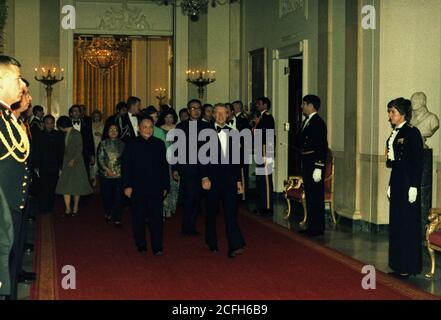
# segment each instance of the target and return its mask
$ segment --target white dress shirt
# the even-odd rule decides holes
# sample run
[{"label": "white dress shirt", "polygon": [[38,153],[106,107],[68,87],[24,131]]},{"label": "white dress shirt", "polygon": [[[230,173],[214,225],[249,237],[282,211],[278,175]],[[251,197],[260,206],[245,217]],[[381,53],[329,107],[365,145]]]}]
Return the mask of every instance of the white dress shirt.
[{"label": "white dress shirt", "polygon": [[395,157],[394,153],[393,144],[399,131],[404,125],[406,122],[406,121],[396,127],[392,132],[388,143],[388,154],[387,156],[390,161],[395,161]]},{"label": "white dress shirt", "polygon": [[313,116],[317,114],[317,112],[315,112],[311,113],[308,117],[308,118],[301,129],[302,132],[308,125]]},{"label": "white dress shirt", "polygon": [[[224,157],[226,156],[227,148],[227,140],[228,136],[225,130],[223,130],[219,132],[218,133],[219,140],[221,144],[221,147]],[[215,126],[216,130],[217,130],[218,127],[220,127],[217,123]]]},{"label": "white dress shirt", "polygon": [[129,112],[128,115],[133,129],[135,134],[135,137],[137,137],[139,133],[138,132],[138,118],[134,115]]},{"label": "white dress shirt", "polygon": [[[74,129],[80,132],[81,132],[81,120],[73,120],[72,118],[72,124]],[[78,121],[78,123],[74,123],[77,121]]]}]

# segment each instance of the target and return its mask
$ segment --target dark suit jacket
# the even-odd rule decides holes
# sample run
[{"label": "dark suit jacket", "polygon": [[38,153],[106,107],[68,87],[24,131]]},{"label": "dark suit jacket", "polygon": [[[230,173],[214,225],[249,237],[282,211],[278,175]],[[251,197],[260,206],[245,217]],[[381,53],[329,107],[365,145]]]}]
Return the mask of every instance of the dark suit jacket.
[{"label": "dark suit jacket", "polygon": [[326,124],[318,114],[315,114],[309,121],[304,130],[300,132],[299,137],[299,148],[303,154],[308,153],[308,159],[313,159],[315,168],[324,169],[326,163],[328,150],[327,131]]},{"label": "dark suit jacket", "polygon": [[[18,162],[10,155],[1,161],[0,159],[0,187],[3,191],[7,202],[11,210],[18,211],[23,210],[27,196],[30,181],[29,158],[24,162]],[[12,113],[10,109],[0,103],[0,131],[11,146],[12,144],[7,129],[7,125],[9,125],[16,140],[20,141],[19,133],[12,123],[13,123]],[[2,157],[8,153],[5,146],[0,141],[0,157]],[[23,153],[16,150],[16,153],[20,158],[23,157]]]},{"label": "dark suit jacket", "polygon": [[[420,188],[422,179],[423,157],[423,148],[424,144],[420,132],[417,128],[406,123],[398,132],[393,144],[395,161],[387,160],[387,166],[390,167],[399,164],[402,170],[402,174],[408,176],[409,185],[405,188],[411,187]],[[389,147],[389,138],[386,144],[386,149]]]},{"label": "dark suit jacket", "polygon": [[36,137],[34,138],[33,159],[33,167],[46,172],[57,172],[61,169],[63,164],[64,146],[65,144],[64,139],[64,135],[58,131],[54,130],[50,132],[43,131]]},{"label": "dark suit jacket", "polygon": [[[196,136],[194,137],[190,135],[190,123],[197,125],[197,135],[203,130],[209,128],[210,124],[200,120],[196,121],[186,121],[179,123],[176,127],[176,129],[181,130],[185,133],[186,141],[185,140],[186,156],[186,161],[183,165],[182,163],[174,164],[172,167],[172,171],[178,171],[180,175],[186,175],[191,178],[192,176],[196,179],[200,179],[199,166],[199,161],[197,158],[196,164],[190,164],[190,141],[192,144],[196,144],[197,152],[199,152],[199,149],[203,142],[198,141],[198,137]],[[173,144],[180,142],[176,138]],[[194,149],[192,153],[194,157]]]},{"label": "dark suit jacket", "polygon": [[237,116],[235,116],[236,120],[236,126],[237,130],[241,131],[245,129],[251,129],[251,128],[250,124],[246,116],[242,113]]},{"label": "dark suit jacket", "polygon": [[[223,187],[236,188],[237,182],[241,182],[241,164],[233,164],[233,150],[240,150],[233,139],[230,136],[227,143],[228,152],[226,157],[223,156],[223,153],[220,140],[219,140],[217,131],[214,124],[212,124],[209,129],[211,130],[217,138],[217,163],[210,163],[205,165],[201,164],[199,166],[199,170],[201,175],[201,179],[207,177],[209,178],[212,184],[212,190]],[[223,161],[225,164],[222,163],[222,158],[224,157]],[[210,151],[207,155],[211,155]],[[239,141],[236,143],[240,143]]]},{"label": "dark suit jacket", "polygon": [[91,120],[88,116],[87,118],[81,119],[81,133],[83,145],[83,157],[87,160],[85,161],[90,161],[90,158],[95,155],[95,149],[93,135],[92,124]]},{"label": "dark suit jacket", "polygon": [[165,145],[163,141],[153,136],[147,140],[140,136],[126,144],[122,158],[122,171],[124,188],[133,187],[133,197],[146,196],[163,196],[163,190],[170,190],[170,183],[169,166],[167,162]]},{"label": "dark suit jacket", "polygon": [[[129,117],[128,113],[122,117],[115,117],[115,120],[120,129],[120,138],[123,142],[127,143],[136,138],[135,130],[138,130],[138,128],[133,128],[132,124]],[[139,122],[139,116],[135,116],[137,117]]]}]

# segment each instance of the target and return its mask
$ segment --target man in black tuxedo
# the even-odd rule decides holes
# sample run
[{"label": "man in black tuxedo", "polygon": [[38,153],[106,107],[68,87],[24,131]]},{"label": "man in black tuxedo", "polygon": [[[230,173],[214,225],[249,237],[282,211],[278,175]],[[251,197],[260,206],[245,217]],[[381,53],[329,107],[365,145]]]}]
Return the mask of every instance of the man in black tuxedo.
[{"label": "man in black tuxedo", "polygon": [[318,114],[321,102],[319,97],[314,95],[308,95],[303,98],[302,111],[304,115],[299,140],[301,153],[302,175],[304,184],[308,217],[308,229],[301,232],[311,236],[318,236],[323,235],[325,227],[324,186],[324,182],[325,168],[328,150],[327,133],[327,128],[325,123]]},{"label": "man in black tuxedo", "polygon": [[163,251],[163,200],[170,188],[170,183],[169,166],[167,162],[165,145],[163,141],[153,136],[153,132],[154,124],[151,118],[147,117],[142,119],[139,125],[139,131],[140,135],[127,144],[123,153],[122,168],[124,191],[125,195],[132,200],[133,209],[132,214],[132,221],[135,243],[139,251],[143,252],[147,250],[145,235],[145,227],[147,217],[151,236],[151,244],[154,255],[162,255]]},{"label": "man in black tuxedo", "polygon": [[[197,140],[197,136],[200,131],[208,127],[207,123],[200,121],[202,105],[199,100],[195,99],[188,102],[188,109],[190,112],[190,120],[179,123],[175,129],[180,130],[185,134],[186,140],[185,144],[186,150],[186,158],[184,163],[177,163],[172,166],[172,172],[174,180],[180,180],[180,193],[182,197],[183,210],[182,233],[185,235],[197,235],[196,224],[197,216],[200,209],[201,190],[199,165],[199,160],[197,156],[200,144]],[[194,128],[197,135],[195,136],[190,135],[191,128]],[[195,157],[194,161],[190,161],[190,157]],[[190,147],[194,145],[195,151]],[[174,144],[180,141],[175,140]]]},{"label": "man in black tuxedo", "polygon": [[[112,115],[106,120],[105,124],[105,128],[107,128],[111,125],[115,124],[116,125],[120,128],[122,127],[122,122],[121,124],[122,119],[127,113],[128,111],[126,102],[122,101],[116,105],[116,113]],[[103,136],[103,140],[107,137]]]},{"label": "man in black tuxedo", "polygon": [[51,115],[46,115],[43,119],[44,129],[38,136],[34,138],[33,161],[34,170],[39,178],[39,191],[38,193],[39,209],[41,213],[52,213],[54,208],[54,202],[55,190],[61,168],[63,163],[64,147],[64,136],[60,132],[55,130],[55,118]]},{"label": "man in black tuxedo", "polygon": [[32,108],[32,116],[30,120],[29,119],[29,124],[32,136],[33,137],[34,137],[43,130],[43,124],[44,110],[42,106],[38,105],[37,105]]},{"label": "man in black tuxedo", "polygon": [[127,143],[132,140],[139,136],[138,128],[139,124],[140,108],[141,104],[141,100],[136,97],[132,96],[127,99],[127,107],[128,113],[121,117],[121,118],[118,122],[120,129],[120,138],[123,142]]},{"label": "man in black tuxedo", "polygon": [[93,135],[92,125],[91,121],[87,118],[82,118],[82,109],[80,105],[73,105],[69,110],[69,115],[72,122],[73,128],[81,133],[82,137],[83,147],[83,157],[88,177],[90,177],[90,166],[95,164],[95,151]]},{"label": "man in black tuxedo", "polygon": [[[251,127],[247,117],[243,112],[243,102],[239,100],[235,101],[231,104],[231,112],[229,120],[227,124],[242,133],[245,130],[251,130]],[[245,201],[248,194],[249,184],[249,163],[251,159],[249,159],[252,154],[252,149],[245,149],[247,146],[242,139],[241,144],[242,155],[241,158],[241,173],[243,188],[242,201]]]},{"label": "man in black tuxedo", "polygon": [[273,117],[269,112],[271,105],[270,99],[266,97],[257,98],[256,109],[258,116],[254,130],[261,130],[262,136],[262,153],[261,155],[265,163],[256,165],[256,167],[260,172],[256,172],[256,185],[258,196],[258,204],[257,213],[266,216],[273,216],[273,187],[272,162],[275,152],[275,143],[274,139],[268,139],[269,140],[273,140],[267,142],[267,136],[271,136],[270,130],[272,132],[272,136],[275,137],[275,122]]},{"label": "man in black tuxedo", "polygon": [[233,138],[230,133],[233,129],[226,125],[229,109],[223,104],[216,104],[214,111],[214,115],[215,123],[210,126],[212,133],[211,139],[216,139],[217,157],[210,158],[210,163],[204,165],[200,165],[200,170],[202,178],[202,188],[208,191],[207,200],[206,231],[205,240],[210,250],[214,252],[218,251],[218,246],[216,228],[216,217],[221,201],[223,204],[223,208],[225,219],[228,244],[228,256],[232,258],[239,254],[242,254],[245,243],[237,221],[237,193],[241,194],[243,190],[241,179],[240,154],[237,159],[237,163],[234,163],[233,152],[240,152],[240,141],[238,131],[236,138]]}]

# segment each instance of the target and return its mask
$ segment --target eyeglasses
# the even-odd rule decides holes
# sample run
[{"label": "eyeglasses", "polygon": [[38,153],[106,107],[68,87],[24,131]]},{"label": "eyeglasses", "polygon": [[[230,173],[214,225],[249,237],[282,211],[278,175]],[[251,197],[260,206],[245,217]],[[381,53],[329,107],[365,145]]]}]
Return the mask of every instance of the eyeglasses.
[{"label": "eyeglasses", "polygon": [[201,110],[201,108],[199,107],[191,107],[190,110]]}]

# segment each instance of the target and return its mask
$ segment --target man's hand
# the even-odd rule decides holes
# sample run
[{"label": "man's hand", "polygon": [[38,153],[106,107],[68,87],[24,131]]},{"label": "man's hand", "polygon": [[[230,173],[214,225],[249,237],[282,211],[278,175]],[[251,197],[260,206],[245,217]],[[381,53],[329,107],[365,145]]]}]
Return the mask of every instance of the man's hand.
[{"label": "man's hand", "polygon": [[313,173],[313,179],[315,183],[319,183],[322,179],[322,170],[320,169],[315,169]]},{"label": "man's hand", "polygon": [[173,171],[172,174],[172,176],[175,181],[179,181],[180,177],[178,171]]},{"label": "man's hand", "polygon": [[205,178],[203,178],[202,181],[202,187],[203,189],[208,191],[209,190],[211,189],[211,182],[209,178],[207,177]]},{"label": "man's hand", "polygon": [[244,191],[243,188],[242,182],[237,182],[237,194],[243,194]]},{"label": "man's hand", "polygon": [[124,194],[129,198],[131,198],[133,192],[133,188],[128,187],[130,188],[125,188],[124,190]]},{"label": "man's hand", "polygon": [[107,177],[111,177],[115,176],[114,172],[110,169],[108,167],[106,170],[106,175]]},{"label": "man's hand", "polygon": [[417,188],[413,187],[410,187],[408,193],[408,199],[409,203],[413,204],[414,203],[415,203],[417,198],[418,192]]},{"label": "man's hand", "polygon": [[169,191],[165,190],[163,192],[163,197],[165,198],[167,196],[168,192]]},{"label": "man's hand", "polygon": [[74,167],[75,163],[75,162],[74,158],[73,160],[69,161],[67,165],[67,167],[71,168]]},{"label": "man's hand", "polygon": [[39,169],[38,168],[35,168],[34,171],[38,178],[39,176],[40,178]]},{"label": "man's hand", "polygon": [[95,156],[91,156],[90,161],[90,165],[93,166],[95,165]]}]

